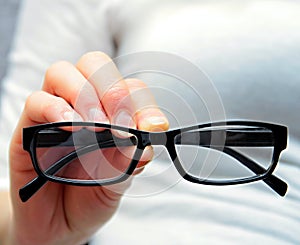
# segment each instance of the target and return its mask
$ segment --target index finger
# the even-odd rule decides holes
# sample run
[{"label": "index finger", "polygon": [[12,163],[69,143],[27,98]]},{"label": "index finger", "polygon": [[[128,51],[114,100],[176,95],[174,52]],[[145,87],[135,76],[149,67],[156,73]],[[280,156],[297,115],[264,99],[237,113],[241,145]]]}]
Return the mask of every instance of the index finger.
[{"label": "index finger", "polygon": [[130,92],[126,84],[117,68],[109,56],[101,52],[91,52],[82,56],[79,60],[76,66],[77,68],[90,83],[92,84],[96,91],[99,99],[111,123],[132,128],[136,128],[136,124],[133,118],[134,112],[134,107],[133,102],[131,98]]}]

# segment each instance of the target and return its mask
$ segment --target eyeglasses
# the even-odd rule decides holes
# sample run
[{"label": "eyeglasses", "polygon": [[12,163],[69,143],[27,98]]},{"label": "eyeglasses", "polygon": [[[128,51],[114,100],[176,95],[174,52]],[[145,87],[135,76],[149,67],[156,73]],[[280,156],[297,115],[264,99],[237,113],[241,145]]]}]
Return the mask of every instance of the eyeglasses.
[{"label": "eyeglasses", "polygon": [[179,174],[188,181],[199,184],[212,185],[230,185],[247,183],[262,180],[279,195],[284,196],[288,187],[286,183],[272,174],[276,167],[281,153],[287,146],[287,127],[263,122],[245,121],[225,121],[198,125],[162,132],[147,132],[113,125],[90,122],[62,122],[39,125],[23,129],[23,148],[30,153],[34,168],[38,176],[19,190],[20,199],[25,202],[33,195],[48,181],[74,185],[85,186],[110,185],[122,182],[129,178],[137,167],[145,147],[152,145],[161,145],[165,146]]}]

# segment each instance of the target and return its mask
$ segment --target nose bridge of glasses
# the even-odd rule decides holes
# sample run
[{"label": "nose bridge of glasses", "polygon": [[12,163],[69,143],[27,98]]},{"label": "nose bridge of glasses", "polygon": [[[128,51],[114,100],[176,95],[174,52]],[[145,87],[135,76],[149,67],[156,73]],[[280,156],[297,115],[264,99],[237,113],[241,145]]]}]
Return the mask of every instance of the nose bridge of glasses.
[{"label": "nose bridge of glasses", "polygon": [[165,132],[145,132],[142,134],[142,138],[143,144],[144,146],[153,145],[166,145],[167,139],[167,133]]}]

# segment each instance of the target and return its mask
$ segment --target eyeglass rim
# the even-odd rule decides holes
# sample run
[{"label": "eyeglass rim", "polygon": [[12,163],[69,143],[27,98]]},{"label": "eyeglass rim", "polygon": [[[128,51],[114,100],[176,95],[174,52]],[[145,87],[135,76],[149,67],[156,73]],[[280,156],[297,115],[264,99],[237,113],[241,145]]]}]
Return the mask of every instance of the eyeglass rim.
[{"label": "eyeglass rim", "polygon": [[[143,151],[147,144],[141,144],[142,140],[140,136],[144,133],[153,135],[157,134],[166,133],[168,137],[174,138],[181,133],[197,129],[199,129],[220,126],[248,126],[263,127],[272,130],[275,139],[273,157],[270,167],[262,174],[235,180],[209,180],[197,178],[191,175],[183,169],[180,169],[182,165],[179,160],[177,164],[175,162],[175,157],[178,158],[175,147],[167,146],[170,155],[173,154],[173,161],[178,171],[183,172],[182,177],[191,182],[202,184],[217,185],[226,185],[241,184],[261,180],[269,176],[275,169],[277,165],[281,151],[285,149],[287,144],[287,127],[282,125],[264,122],[240,120],[231,120],[229,121],[224,121],[212,122],[174,129],[162,132],[148,132],[116,125],[93,122],[60,122],[41,124],[29,127],[23,129],[23,140],[24,150],[29,151],[32,156],[32,161],[38,174],[50,180],[62,183],[89,185],[97,185],[101,184],[101,180],[90,181],[78,180],[71,180],[47,175],[39,168],[34,149],[35,141],[35,134],[42,129],[58,127],[76,126],[89,127],[100,127],[128,132],[136,136],[138,140],[137,150],[138,149]],[[115,179],[126,179],[122,175],[116,178],[112,178],[111,181],[103,180],[103,185],[108,184],[119,182]],[[125,175],[129,175],[133,172],[130,166],[124,174]]]},{"label": "eyeglass rim", "polygon": [[[77,185],[81,186],[110,185],[124,181],[132,174],[138,162],[133,163],[134,159],[131,163],[126,173],[112,180],[106,181],[94,180],[84,181],[82,180],[62,179],[58,177],[54,177],[47,175],[39,168],[33,148],[34,146],[34,136],[39,130],[54,127],[74,126],[93,127],[106,127],[104,128],[119,130],[128,132],[134,135],[138,138],[138,142],[142,142],[141,136],[145,133],[155,135],[155,132],[147,132],[135,129],[114,125],[95,122],[57,122],[51,123],[41,124],[29,127],[23,129],[23,148],[30,153],[31,159],[36,172],[42,179],[64,184]],[[225,185],[242,184],[265,179],[273,176],[272,174],[277,165],[281,151],[286,148],[287,140],[287,127],[282,125],[264,122],[241,120],[229,120],[227,121],[223,121],[204,123],[181,128],[173,129],[165,132],[173,138],[180,133],[196,129],[219,126],[226,126],[230,125],[263,127],[271,130],[274,134],[275,143],[274,146],[273,162],[267,171],[263,174],[241,179],[226,181],[215,181],[200,179],[195,180],[192,176],[185,171],[185,174],[181,174],[183,178],[191,182],[209,185]],[[137,150],[143,151],[146,145],[139,143]],[[178,164],[173,158],[174,164],[179,173]],[[170,155],[172,150],[167,147]],[[176,152],[175,150],[176,158],[178,158]]]}]

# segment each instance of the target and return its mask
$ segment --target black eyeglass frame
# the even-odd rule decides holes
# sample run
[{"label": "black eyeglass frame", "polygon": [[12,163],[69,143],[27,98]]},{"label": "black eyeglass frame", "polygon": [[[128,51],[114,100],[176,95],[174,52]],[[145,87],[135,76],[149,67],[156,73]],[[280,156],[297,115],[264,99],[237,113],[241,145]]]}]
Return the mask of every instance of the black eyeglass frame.
[{"label": "black eyeglass frame", "polygon": [[[42,124],[23,129],[23,147],[30,155],[34,168],[38,175],[37,177],[20,189],[19,194],[22,201],[26,201],[48,181],[79,186],[98,186],[111,185],[125,181],[134,172],[146,146],[153,145],[164,145],[166,148],[177,170],[182,177],[188,181],[199,184],[212,185],[228,185],[243,184],[252,182],[262,180],[281,196],[284,196],[288,187],[286,183],[272,174],[278,163],[281,152],[287,147],[287,138],[288,134],[286,126],[263,122],[236,120],[238,121],[221,121],[202,124],[160,132],[150,132],[114,125],[92,122],[62,122]],[[60,177],[49,176],[42,171],[39,167],[35,151],[37,143],[36,136],[39,131],[45,129],[50,128],[71,127],[97,127],[128,132],[136,137],[137,141],[137,147],[132,160],[127,170],[120,176],[107,180],[86,180],[64,179]],[[256,146],[268,146],[271,144],[274,148],[272,162],[269,168],[265,169],[250,159],[226,146],[226,141],[222,148],[223,152],[232,156],[251,169],[257,175],[255,176],[233,180],[219,181],[202,179],[192,176],[184,170],[177,155],[175,138],[185,132],[190,132],[194,130],[220,126],[239,126],[263,128],[273,131],[272,138],[266,140],[259,137],[259,134],[255,134],[256,137],[246,137],[243,143],[229,139],[231,146],[239,146],[239,144],[244,144]],[[205,145],[198,145],[205,147]]]}]

